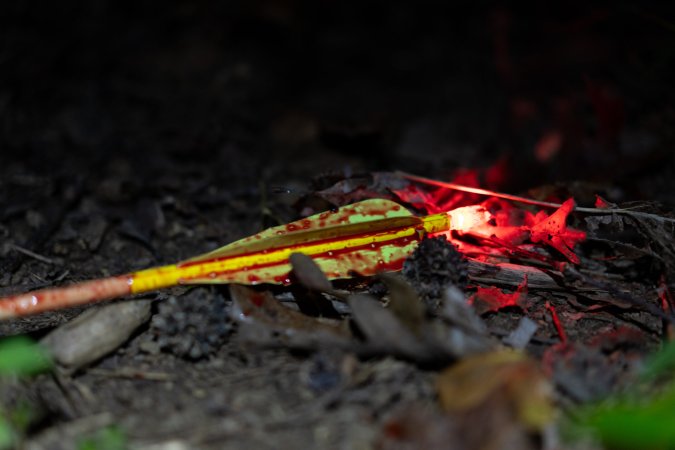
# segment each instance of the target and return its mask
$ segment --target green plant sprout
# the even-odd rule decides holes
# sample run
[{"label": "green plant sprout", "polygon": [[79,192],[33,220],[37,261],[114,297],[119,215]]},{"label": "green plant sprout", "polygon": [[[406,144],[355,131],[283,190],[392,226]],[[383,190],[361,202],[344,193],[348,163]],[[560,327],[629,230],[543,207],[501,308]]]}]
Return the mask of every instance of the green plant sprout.
[{"label": "green plant sprout", "polygon": [[637,385],[625,393],[615,395],[598,404],[583,407],[578,411],[569,431],[572,438],[585,436],[589,430],[607,449],[628,450],[668,450],[675,449],[675,371],[675,342],[671,342],[648,360]]},{"label": "green plant sprout", "polygon": [[[32,376],[52,369],[52,362],[45,349],[29,338],[22,336],[0,339],[0,384],[3,379]],[[18,407],[11,411],[7,411],[0,404],[0,450],[15,448],[22,431],[30,420],[31,414],[27,406]]]}]

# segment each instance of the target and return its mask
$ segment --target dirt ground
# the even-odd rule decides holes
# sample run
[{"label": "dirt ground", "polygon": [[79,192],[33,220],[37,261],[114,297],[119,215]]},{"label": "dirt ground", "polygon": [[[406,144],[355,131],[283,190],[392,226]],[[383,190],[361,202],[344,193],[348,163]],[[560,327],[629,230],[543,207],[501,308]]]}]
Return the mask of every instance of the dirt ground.
[{"label": "dirt ground", "polygon": [[[482,184],[508,192],[523,192],[545,185],[573,192],[580,203],[592,206],[595,192],[612,202],[643,200],[673,202],[673,94],[670,84],[675,62],[673,15],[626,5],[591,7],[584,2],[528,10],[483,4],[472,9],[448,3],[267,1],[237,2],[64,2],[4,1],[0,19],[0,294],[115,274],[181,260],[302,215],[312,193],[350,175],[398,169],[447,180],[460,168],[485,170],[502,160],[508,168],[497,181],[482,171]],[[434,383],[439,370],[391,356],[361,357],[333,347],[312,351],[258,345],[242,339],[227,313],[232,303],[227,287],[172,288],[150,296],[153,316],[116,350],[76,372],[43,375],[12,387],[9,397],[29,402],[36,416],[27,431],[26,448],[45,449],[75,448],[78,440],[112,424],[120,427],[134,448],[372,448],[382,444],[387,422],[397,415],[438,414]],[[546,299],[557,307],[571,341],[584,345],[606,332],[627,324],[635,333],[620,344],[622,352],[578,353],[557,366],[557,387],[575,402],[597,398],[619,387],[632,362],[657,347],[664,335],[662,320],[638,309],[609,310],[584,319],[570,304],[570,295],[532,292],[528,315],[541,325],[527,351],[540,358],[559,338],[544,303]],[[27,333],[37,340],[81,311],[71,310],[0,323],[0,335]],[[629,282],[633,293],[654,303],[658,276],[651,266],[636,265]],[[525,313],[510,309],[482,315],[494,336],[504,337]]]}]

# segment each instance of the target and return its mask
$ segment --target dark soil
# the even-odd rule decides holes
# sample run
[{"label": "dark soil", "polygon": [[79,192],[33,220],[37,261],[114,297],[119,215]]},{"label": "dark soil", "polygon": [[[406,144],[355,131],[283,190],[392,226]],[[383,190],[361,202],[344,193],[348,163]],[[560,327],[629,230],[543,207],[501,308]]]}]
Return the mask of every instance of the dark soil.
[{"label": "dark soil", "polygon": [[453,285],[463,290],[467,287],[468,276],[466,259],[444,236],[423,240],[404,264],[402,273],[430,309],[438,307],[437,303],[442,297],[443,291],[447,285]]},{"label": "dark soil", "polygon": [[[502,159],[509,168],[498,181],[481,171],[484,185],[515,193],[554,183],[588,203],[597,191],[611,201],[642,200],[673,201],[673,94],[671,74],[675,72],[675,15],[625,4],[591,8],[582,2],[519,9],[485,4],[473,9],[448,2],[315,2],[309,1],[189,2],[64,1],[41,4],[28,1],[3,2],[0,12],[0,293],[4,294],[131,271],[193,256],[271,226],[298,218],[314,206],[305,196],[353,173],[399,169],[448,180],[457,168],[486,169]],[[225,313],[231,302],[226,287],[173,288],[155,295],[154,317],[116,352],[72,375],[45,375],[19,386],[11,396],[28,401],[38,416],[26,435],[31,448],[72,448],[78,439],[108,425],[117,424],[136,447],[175,441],[188,448],[370,448],[380,441],[384,422],[393,414],[421,404],[435,408],[434,370],[389,357],[364,359],[333,349],[309,353],[242,343]],[[606,343],[609,351],[583,351],[555,360],[559,388],[576,401],[597,398],[616,387],[630,362],[656,347],[662,335],[662,321],[644,312],[602,309],[587,320],[577,320],[566,293],[531,293],[528,315],[543,325],[528,349],[538,357],[559,340],[544,301],[557,307],[571,341],[582,346],[627,322],[640,338]],[[71,310],[0,323],[2,335],[28,333],[37,339],[79,312]],[[524,314],[516,309],[484,315],[495,336],[505,336]],[[649,295],[659,276],[649,267],[636,268],[636,295]],[[563,139],[549,159],[541,155],[549,137]]]}]

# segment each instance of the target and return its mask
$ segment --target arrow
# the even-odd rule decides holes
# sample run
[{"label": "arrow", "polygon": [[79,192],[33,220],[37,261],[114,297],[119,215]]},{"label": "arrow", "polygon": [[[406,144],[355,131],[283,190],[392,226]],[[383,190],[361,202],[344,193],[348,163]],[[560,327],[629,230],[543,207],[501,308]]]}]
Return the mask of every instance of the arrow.
[{"label": "arrow", "polygon": [[210,252],[181,262],[117,276],[92,280],[61,287],[51,288],[0,298],[0,319],[17,317],[151,291],[176,285],[233,283],[253,285],[262,283],[275,284],[291,284],[289,256],[294,253],[303,253],[311,257],[330,279],[350,278],[356,276],[369,276],[384,271],[398,271],[423,237],[450,231],[452,213],[443,213],[422,217],[415,216],[402,206],[389,200],[370,199],[263,231]]}]

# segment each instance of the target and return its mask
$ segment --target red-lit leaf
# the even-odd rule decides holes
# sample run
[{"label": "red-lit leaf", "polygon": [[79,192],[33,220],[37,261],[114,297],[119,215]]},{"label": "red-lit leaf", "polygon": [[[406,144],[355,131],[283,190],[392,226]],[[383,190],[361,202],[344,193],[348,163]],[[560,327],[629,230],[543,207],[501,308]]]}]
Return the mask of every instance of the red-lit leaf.
[{"label": "red-lit leaf", "polygon": [[[432,205],[438,208],[436,212],[445,211],[469,204],[478,202],[480,197],[474,194],[443,188],[435,190],[432,197]],[[460,169],[455,172],[452,182],[458,184],[471,187],[478,187],[481,185],[480,180],[480,174],[478,169]],[[430,212],[434,213],[433,209],[430,205]]]},{"label": "red-lit leaf", "polygon": [[656,291],[661,302],[662,307],[664,311],[669,312],[673,309],[673,297],[670,290],[665,274],[661,274],[659,278],[659,284]]},{"label": "red-lit leaf", "polygon": [[481,314],[488,312],[495,312],[503,308],[515,306],[523,309],[527,309],[526,298],[527,300],[527,274],[514,293],[504,293],[499,288],[493,287],[484,288],[478,287],[476,293],[469,299],[469,303],[473,304],[477,311]]},{"label": "red-lit leaf", "polygon": [[425,211],[432,213],[440,212],[442,209],[436,205],[433,194],[420,188],[414,184],[411,183],[403,188],[397,189],[392,189],[392,191],[400,201],[411,206],[416,209]]},{"label": "red-lit leaf", "polygon": [[600,196],[596,194],[595,208],[602,209],[606,209],[615,208],[618,206],[615,204],[607,201],[607,200]]},{"label": "red-lit leaf", "polygon": [[[445,187],[436,188],[430,191],[420,188],[412,183],[404,187],[390,190],[403,202],[409,204],[417,209],[424,210],[431,214],[450,210],[460,207],[478,203],[482,197],[478,195]],[[480,169],[460,169],[455,172],[451,180],[452,183],[464,186],[477,188],[486,185],[491,188],[497,187],[507,179],[507,159],[500,159],[491,167]]]},{"label": "red-lit leaf", "polygon": [[568,216],[575,206],[574,200],[570,198],[555,212],[545,219],[541,219],[541,212],[534,217],[535,224],[530,227],[530,240],[535,243],[544,243],[554,248],[560,252],[570,261],[576,265],[580,262],[579,258],[572,250],[576,244],[586,239],[586,233],[582,231],[568,228],[566,222]]},{"label": "red-lit leaf", "polygon": [[566,345],[567,343],[567,335],[565,331],[564,327],[557,313],[556,308],[547,301],[545,305],[546,309],[551,313],[552,319],[554,325],[561,341],[561,344]]}]

